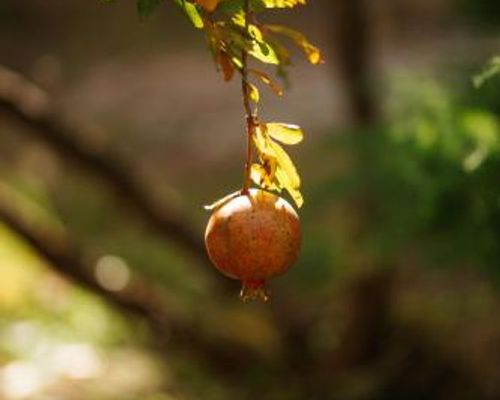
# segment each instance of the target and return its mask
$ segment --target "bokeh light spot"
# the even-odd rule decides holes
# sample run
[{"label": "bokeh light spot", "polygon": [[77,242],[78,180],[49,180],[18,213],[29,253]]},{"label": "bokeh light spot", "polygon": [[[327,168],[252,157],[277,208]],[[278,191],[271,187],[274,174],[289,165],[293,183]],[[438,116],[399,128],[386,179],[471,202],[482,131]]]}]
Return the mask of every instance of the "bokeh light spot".
[{"label": "bokeh light spot", "polygon": [[102,257],[97,261],[95,269],[95,276],[99,284],[106,289],[110,291],[121,291],[126,287],[130,280],[130,271],[126,262],[120,257],[109,255],[107,255]]}]

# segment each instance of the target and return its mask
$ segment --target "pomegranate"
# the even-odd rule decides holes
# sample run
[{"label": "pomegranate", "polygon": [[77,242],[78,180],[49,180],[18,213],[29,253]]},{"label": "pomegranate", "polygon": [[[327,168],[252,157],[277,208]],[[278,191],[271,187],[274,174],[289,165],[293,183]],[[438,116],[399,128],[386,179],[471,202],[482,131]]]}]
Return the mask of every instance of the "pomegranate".
[{"label": "pomegranate", "polygon": [[241,294],[242,300],[247,300],[259,298],[265,301],[269,298],[265,286],[267,279],[283,274],[290,268],[297,258],[301,242],[301,233],[298,215],[289,203],[282,198],[268,192],[251,188],[248,194],[241,194],[228,201],[214,211],[210,218],[206,229],[205,238],[206,247],[210,258],[217,269],[230,278],[241,280],[243,285]]}]

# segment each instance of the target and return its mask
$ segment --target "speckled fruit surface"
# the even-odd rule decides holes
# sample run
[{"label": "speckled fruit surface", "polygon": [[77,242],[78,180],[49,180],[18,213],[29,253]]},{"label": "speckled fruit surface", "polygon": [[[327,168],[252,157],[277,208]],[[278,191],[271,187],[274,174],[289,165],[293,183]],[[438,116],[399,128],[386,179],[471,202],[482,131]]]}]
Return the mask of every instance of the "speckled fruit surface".
[{"label": "speckled fruit surface", "polygon": [[216,268],[229,277],[241,280],[245,283],[258,284],[272,277],[285,273],[297,259],[301,243],[301,231],[298,215],[287,201],[273,194],[253,188],[248,195],[242,195],[235,197],[213,212],[206,227],[205,242],[209,256]]}]

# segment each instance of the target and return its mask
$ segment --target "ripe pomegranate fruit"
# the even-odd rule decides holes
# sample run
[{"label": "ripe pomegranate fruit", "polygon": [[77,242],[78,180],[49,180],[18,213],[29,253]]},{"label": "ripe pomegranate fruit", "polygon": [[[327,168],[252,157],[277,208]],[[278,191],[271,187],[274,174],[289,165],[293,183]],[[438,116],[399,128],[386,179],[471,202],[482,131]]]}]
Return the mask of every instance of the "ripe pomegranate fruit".
[{"label": "ripe pomegranate fruit", "polygon": [[238,195],[225,203],[214,211],[209,220],[205,235],[205,243],[210,258],[217,269],[230,278],[241,280],[243,284],[241,295],[243,300],[247,300],[259,298],[265,301],[269,299],[265,286],[266,280],[284,273],[290,268],[297,258],[301,242],[301,231],[298,215],[289,203],[282,198],[268,192],[251,188],[248,194]]}]

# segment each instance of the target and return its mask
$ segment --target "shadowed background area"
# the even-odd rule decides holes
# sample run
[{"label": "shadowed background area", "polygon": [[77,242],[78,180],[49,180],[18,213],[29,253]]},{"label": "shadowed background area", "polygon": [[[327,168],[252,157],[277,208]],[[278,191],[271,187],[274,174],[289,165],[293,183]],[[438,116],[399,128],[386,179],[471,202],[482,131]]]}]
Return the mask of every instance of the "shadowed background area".
[{"label": "shadowed background area", "polygon": [[240,188],[245,154],[244,118],[239,82],[224,83],[215,68],[201,33],[194,30],[172,2],[164,2],[150,18],[139,18],[133,1],[63,0],[1,0],[0,5],[0,399],[121,400],[256,400],[484,400],[500,398],[500,80],[494,77],[476,89],[471,80],[500,49],[500,2],[491,0],[310,0],[307,7],[268,13],[263,18],[298,28],[323,50],[326,65],[311,67],[297,51],[286,95],[281,99],[262,89],[261,112],[264,119],[297,123],[307,132],[304,144],[290,150],[302,176],[305,205],[300,211],[304,238],[300,260],[286,276],[271,282],[272,302],[242,304],[238,299],[239,284],[221,277],[209,264],[202,243],[207,214],[202,206]]}]

